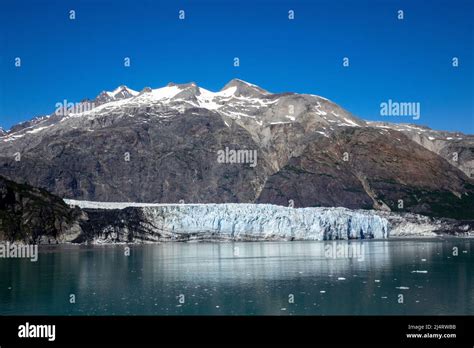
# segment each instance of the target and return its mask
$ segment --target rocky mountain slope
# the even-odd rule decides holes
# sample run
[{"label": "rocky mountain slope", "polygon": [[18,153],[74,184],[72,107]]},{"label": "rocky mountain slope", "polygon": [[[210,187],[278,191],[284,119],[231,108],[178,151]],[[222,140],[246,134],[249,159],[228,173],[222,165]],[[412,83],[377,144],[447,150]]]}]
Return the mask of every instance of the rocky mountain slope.
[{"label": "rocky mountain slope", "polygon": [[28,243],[50,243],[74,241],[79,235],[83,233],[80,223],[85,217],[79,208],[72,209],[60,198],[50,194],[44,190],[35,188],[28,185],[15,183],[0,176],[0,241],[4,240],[13,241],[20,241]]},{"label": "rocky mountain slope", "polygon": [[407,137],[429,150],[436,153],[447,160],[451,164],[463,171],[469,178],[474,178],[474,136],[468,135],[458,132],[454,132],[436,131],[429,128],[410,124],[392,124],[384,122],[368,122],[368,125],[379,128],[392,129],[404,133]]},{"label": "rocky mountain slope", "polygon": [[[178,203],[181,199],[188,203],[265,203],[285,205],[291,200],[296,207],[333,206],[426,214],[460,219],[474,218],[474,181],[469,177],[473,159],[474,137],[470,135],[443,133],[410,126],[368,122],[361,120],[331,101],[315,95],[288,93],[273,94],[259,87],[240,80],[232,80],[221,91],[211,92],[193,84],[173,84],[157,89],[146,88],[139,92],[121,86],[112,92],[103,92],[95,100],[82,102],[94,104],[90,110],[79,112],[73,110],[36,119],[13,128],[6,134],[0,135],[0,175],[43,188],[61,197],[97,201]],[[255,152],[258,158],[254,166],[249,163],[221,163],[218,152],[226,149]],[[459,154],[457,162],[449,159],[455,149]]]}]

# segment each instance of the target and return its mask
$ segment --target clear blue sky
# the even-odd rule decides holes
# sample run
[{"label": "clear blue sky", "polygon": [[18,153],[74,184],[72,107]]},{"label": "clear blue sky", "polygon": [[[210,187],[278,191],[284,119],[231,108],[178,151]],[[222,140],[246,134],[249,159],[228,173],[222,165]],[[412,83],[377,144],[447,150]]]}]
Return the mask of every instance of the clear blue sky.
[{"label": "clear blue sky", "polygon": [[[435,129],[454,130],[474,134],[473,0],[386,0],[228,1],[193,1],[42,0],[0,0],[0,126],[7,129],[16,123],[55,111],[55,104],[65,99],[72,102],[95,97],[101,90],[111,90],[123,83],[138,91],[147,86],[158,88],[171,81],[179,83],[193,81],[210,90],[217,90],[235,76],[274,92],[289,91],[316,94],[329,98],[364,119],[423,124]],[[421,102],[421,117],[417,122],[408,117],[383,117],[379,115],[380,103],[388,100]],[[453,56],[459,57],[460,65],[455,70],[450,63]],[[350,68],[342,68],[342,57],[350,57]],[[406,12],[403,22],[396,19],[399,8]],[[22,68],[14,67],[14,57],[22,57]],[[123,57],[131,57],[131,68],[123,67]],[[186,19],[182,22],[178,18],[179,9],[186,10]],[[68,13],[70,9],[76,10],[76,21],[69,20]],[[233,67],[233,57],[240,57],[241,67]],[[295,10],[295,21],[287,18],[289,9]]]}]

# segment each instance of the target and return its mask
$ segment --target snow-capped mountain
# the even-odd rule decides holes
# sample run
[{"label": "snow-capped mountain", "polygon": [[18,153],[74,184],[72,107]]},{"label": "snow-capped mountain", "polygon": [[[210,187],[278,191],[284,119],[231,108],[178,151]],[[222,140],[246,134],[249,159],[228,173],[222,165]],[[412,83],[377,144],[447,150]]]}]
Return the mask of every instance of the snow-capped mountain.
[{"label": "snow-capped mountain", "polygon": [[[218,92],[212,92],[198,86],[194,83],[180,84],[170,83],[165,87],[154,89],[145,87],[140,93],[122,85],[113,91],[103,91],[92,101],[85,100],[94,106],[91,110],[75,113],[71,111],[61,122],[71,118],[80,118],[84,121],[96,117],[107,115],[112,115],[116,117],[131,115],[137,111],[145,110],[148,114],[158,117],[166,117],[177,111],[181,113],[190,109],[199,108],[214,111],[233,120],[249,119],[257,126],[295,122],[297,117],[303,114],[314,117],[323,124],[322,130],[336,126],[361,126],[367,124],[363,121],[356,118],[335,104],[324,98],[313,95],[299,95],[294,93],[272,94],[255,85],[234,78]],[[49,118],[55,115],[46,116],[34,120],[20,132],[16,131],[10,132],[4,142],[19,138],[23,133],[51,125]]]},{"label": "snow-capped mountain", "polygon": [[[212,92],[193,83],[168,85],[158,89],[146,88],[138,92],[123,85],[110,92],[102,92],[93,101],[86,100],[77,108],[61,114],[53,114],[13,128],[0,138],[0,175],[41,187],[62,197],[100,201],[153,202],[173,203],[183,200],[187,203],[269,203],[287,205],[290,200],[298,207],[323,206],[405,211],[462,218],[474,216],[474,183],[470,178],[474,156],[474,136],[435,131],[417,126],[364,121],[331,101],[316,95],[289,93],[272,93],[249,83],[234,78],[219,91]],[[256,151],[255,167],[245,163],[222,163],[218,158],[219,151]]]},{"label": "snow-capped mountain", "polygon": [[124,85],[121,85],[113,91],[109,92],[110,91],[104,91],[102,92],[95,98],[94,103],[97,105],[99,105],[107,103],[124,99],[127,99],[138,95],[140,93],[138,92],[133,90]]}]

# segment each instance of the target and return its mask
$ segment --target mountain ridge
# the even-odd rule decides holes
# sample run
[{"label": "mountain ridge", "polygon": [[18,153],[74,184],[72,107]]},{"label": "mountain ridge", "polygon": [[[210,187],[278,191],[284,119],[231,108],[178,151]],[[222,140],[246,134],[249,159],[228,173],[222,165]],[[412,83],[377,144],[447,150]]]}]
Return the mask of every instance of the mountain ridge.
[{"label": "mountain ridge", "polygon": [[[298,206],[332,206],[412,212],[440,216],[446,211],[447,217],[471,218],[474,213],[474,186],[471,177],[474,164],[474,136],[435,131],[423,127],[366,121],[355,116],[332,101],[316,95],[289,93],[271,93],[257,86],[235,78],[217,92],[211,92],[192,83],[179,84],[171,83],[161,88],[135,91],[123,85],[111,92],[102,92],[96,106],[85,111],[44,117],[26,127],[0,137],[0,174],[47,190],[64,198],[106,201],[156,202],[171,203],[183,200],[196,203],[243,203],[254,202],[286,205],[291,200]],[[225,148],[241,151],[256,151],[259,160],[254,169],[243,163],[218,163],[216,153]],[[21,159],[17,162],[14,154],[21,154]]]}]

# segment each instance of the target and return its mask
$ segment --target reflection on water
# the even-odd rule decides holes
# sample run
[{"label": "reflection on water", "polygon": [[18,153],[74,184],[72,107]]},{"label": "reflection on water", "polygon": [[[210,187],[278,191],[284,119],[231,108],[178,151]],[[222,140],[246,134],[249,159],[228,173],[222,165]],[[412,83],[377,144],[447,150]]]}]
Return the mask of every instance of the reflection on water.
[{"label": "reflection on water", "polygon": [[[130,256],[125,255],[125,245],[105,246],[58,246],[41,248],[38,262],[15,259],[0,259],[0,314],[35,314],[110,315],[212,314],[317,315],[348,314],[474,314],[474,306],[472,241],[465,239],[427,240],[300,242],[206,243],[172,243],[130,246]],[[75,304],[70,303],[70,294],[75,294]],[[458,256],[453,255],[453,247],[458,247]]]}]

